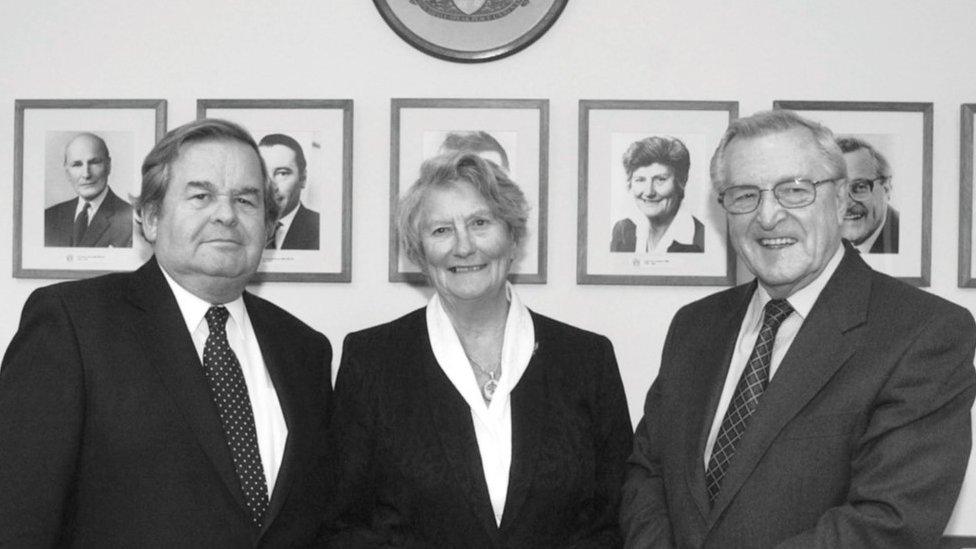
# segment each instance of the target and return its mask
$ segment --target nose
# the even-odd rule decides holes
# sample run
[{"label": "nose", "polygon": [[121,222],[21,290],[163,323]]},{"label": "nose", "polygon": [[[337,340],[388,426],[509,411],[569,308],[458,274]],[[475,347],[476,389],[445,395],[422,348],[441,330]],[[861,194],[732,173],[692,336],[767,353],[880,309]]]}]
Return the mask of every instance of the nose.
[{"label": "nose", "polygon": [[768,230],[774,228],[782,219],[786,215],[783,206],[778,202],[771,189],[762,193],[760,203],[757,209],[756,219],[762,228]]},{"label": "nose", "polygon": [[211,220],[226,225],[232,225],[237,223],[237,212],[234,205],[234,198],[226,194],[222,194],[217,196],[213,202],[213,208],[211,214]]},{"label": "nose", "polygon": [[474,251],[474,246],[469,232],[464,226],[455,231],[456,236],[454,250],[454,255],[461,258],[470,256]]}]

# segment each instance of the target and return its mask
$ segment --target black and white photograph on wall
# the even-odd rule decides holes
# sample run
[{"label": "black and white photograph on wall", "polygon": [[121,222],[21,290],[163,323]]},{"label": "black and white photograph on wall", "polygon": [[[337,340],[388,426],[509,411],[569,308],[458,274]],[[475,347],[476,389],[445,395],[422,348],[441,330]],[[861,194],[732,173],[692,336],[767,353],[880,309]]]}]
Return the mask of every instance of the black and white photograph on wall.
[{"label": "black and white photograph on wall", "polygon": [[712,153],[729,122],[737,116],[738,106],[736,102],[580,100],[578,261],[577,280],[580,284],[701,285],[725,285],[734,283],[731,251],[728,245],[725,218],[710,184],[709,165]]},{"label": "black and white photograph on wall", "polygon": [[976,103],[961,104],[960,113],[960,126],[961,130],[960,145],[960,167],[959,240],[958,283],[959,287],[976,287],[976,279],[974,275],[976,271],[976,255],[972,248],[976,240],[974,233],[973,213],[974,209],[974,197],[973,188],[976,151],[974,151],[974,119],[976,115]]},{"label": "black and white photograph on wall", "polygon": [[200,99],[197,103],[197,118],[223,118],[240,124],[248,130],[258,144],[260,153],[275,187],[280,212],[277,222],[269,237],[255,281],[329,282],[349,282],[351,278],[352,113],[353,100],[272,100]]},{"label": "black and white photograph on wall", "polygon": [[871,267],[917,286],[928,287],[930,280],[931,235],[932,124],[932,103],[800,101],[780,101],[774,102],[774,108],[794,110],[802,116],[821,123],[832,130],[844,157],[848,173],[848,201],[842,224],[842,237],[852,244]]},{"label": "black and white photograph on wall", "polygon": [[135,230],[132,200],[140,193],[142,160],[166,130],[166,100],[16,100],[15,105],[14,276],[28,278],[80,278],[138,267],[152,252]]},{"label": "black and white photograph on wall", "polygon": [[548,180],[548,100],[438,99],[392,99],[391,169],[390,282],[424,282],[422,271],[401,251],[392,217],[400,198],[418,178],[422,162],[437,156],[461,152],[471,152],[499,166],[524,193],[529,206],[528,230],[524,241],[519,244],[519,253],[510,271],[510,281],[524,283],[546,283],[546,211]]}]

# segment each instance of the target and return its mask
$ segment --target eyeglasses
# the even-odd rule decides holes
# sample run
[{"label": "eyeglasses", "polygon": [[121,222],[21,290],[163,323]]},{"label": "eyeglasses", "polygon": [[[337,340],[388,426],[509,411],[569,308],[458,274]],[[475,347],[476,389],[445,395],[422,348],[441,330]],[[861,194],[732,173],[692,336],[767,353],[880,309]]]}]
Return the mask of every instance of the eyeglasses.
[{"label": "eyeglasses", "polygon": [[770,189],[763,189],[754,185],[739,185],[728,187],[719,193],[718,200],[725,210],[732,214],[744,214],[754,212],[759,206],[763,192],[772,192],[779,204],[788,209],[800,208],[812,204],[816,199],[816,190],[819,185],[830,182],[835,182],[838,178],[832,178],[815,181],[798,178],[779,182]]},{"label": "eyeglasses", "polygon": [[862,178],[851,180],[849,183],[849,195],[855,199],[866,199],[870,197],[875,184],[879,182],[884,183],[891,177],[889,176],[880,176],[873,179],[868,179]]}]

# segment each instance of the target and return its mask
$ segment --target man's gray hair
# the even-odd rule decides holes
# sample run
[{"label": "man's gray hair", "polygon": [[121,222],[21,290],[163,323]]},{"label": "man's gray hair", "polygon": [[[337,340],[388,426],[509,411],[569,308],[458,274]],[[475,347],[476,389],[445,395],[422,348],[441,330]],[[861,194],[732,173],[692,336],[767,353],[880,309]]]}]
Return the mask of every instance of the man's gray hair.
[{"label": "man's gray hair", "polygon": [[816,143],[825,168],[833,178],[846,178],[847,172],[843,155],[835,140],[833,132],[824,125],[804,118],[791,110],[772,110],[755,113],[751,116],[734,120],[730,125],[721,139],[711,160],[710,173],[713,187],[719,191],[729,184],[724,179],[726,171],[725,152],[730,142],[737,138],[755,138],[782,133],[797,129],[804,129],[810,132]]},{"label": "man's gray hair", "polygon": [[151,150],[142,164],[142,184],[140,196],[132,198],[140,233],[144,236],[142,222],[147,216],[159,215],[170,182],[171,168],[179,157],[184,146],[193,143],[219,141],[235,141],[245,144],[253,150],[260,163],[264,185],[264,204],[266,229],[270,235],[277,220],[279,209],[275,196],[274,184],[267,175],[267,171],[256,142],[246,129],[230,121],[210,118],[194,121],[169,131]]}]

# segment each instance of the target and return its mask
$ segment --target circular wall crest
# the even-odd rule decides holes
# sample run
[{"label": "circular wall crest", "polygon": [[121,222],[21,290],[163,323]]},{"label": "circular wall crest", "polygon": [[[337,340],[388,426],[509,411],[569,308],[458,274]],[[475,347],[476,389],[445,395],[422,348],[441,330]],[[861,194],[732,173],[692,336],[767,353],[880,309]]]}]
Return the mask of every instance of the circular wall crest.
[{"label": "circular wall crest", "polygon": [[568,0],[373,0],[385,20],[398,35],[414,47],[425,53],[445,60],[461,62],[481,62],[495,60],[515,53],[528,46],[546,32],[560,15]]}]

